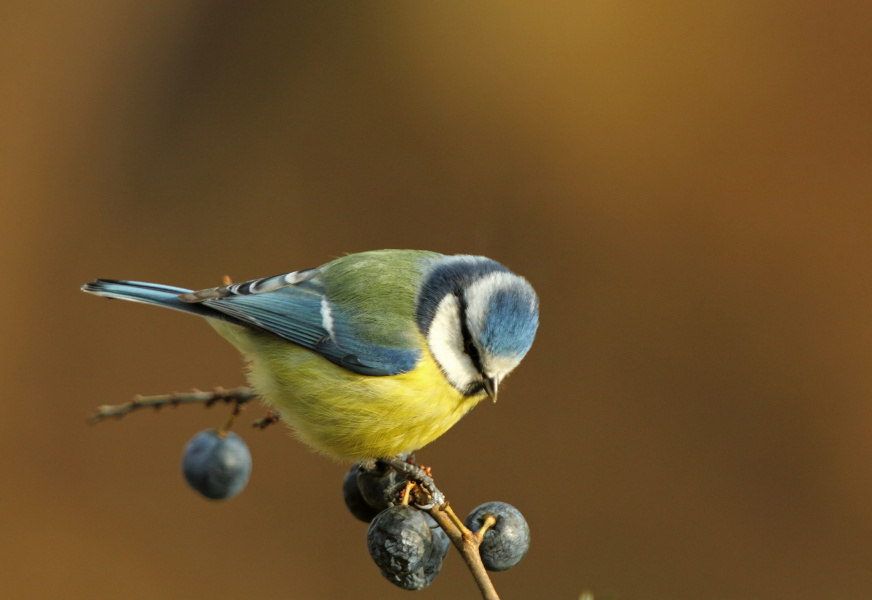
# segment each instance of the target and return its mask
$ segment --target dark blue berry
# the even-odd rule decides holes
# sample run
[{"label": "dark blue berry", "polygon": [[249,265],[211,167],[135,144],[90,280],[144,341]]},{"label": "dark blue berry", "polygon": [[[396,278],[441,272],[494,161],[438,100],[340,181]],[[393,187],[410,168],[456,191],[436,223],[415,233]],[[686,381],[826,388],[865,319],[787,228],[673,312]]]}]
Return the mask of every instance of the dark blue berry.
[{"label": "dark blue berry", "polygon": [[390,504],[386,496],[386,491],[395,487],[399,480],[398,475],[393,469],[384,462],[377,461],[373,464],[360,464],[358,471],[358,486],[363,499],[378,512],[388,508]]},{"label": "dark blue berry", "polygon": [[430,555],[423,565],[411,573],[400,575],[390,573],[382,569],[381,574],[392,583],[403,589],[412,591],[424,589],[432,583],[440,571],[443,562],[448,552],[450,543],[448,536],[429,515],[424,512],[424,516],[430,529],[433,540],[433,548]]},{"label": "dark blue berry", "polygon": [[433,552],[433,543],[432,534],[422,511],[410,506],[398,505],[389,508],[379,513],[370,524],[367,534],[367,545],[370,555],[381,570],[392,575],[408,575],[422,567]]},{"label": "dark blue berry", "polygon": [[430,528],[434,546],[434,554],[438,554],[443,561],[448,553],[450,545],[450,540],[447,534],[429,514],[424,513],[425,519]]},{"label": "dark blue berry", "polygon": [[215,429],[202,431],[192,438],[185,447],[183,459],[183,471],[185,479],[192,488],[207,498],[218,500],[230,498],[243,490],[247,483],[252,469],[252,459],[248,447],[242,438],[233,432],[220,433]]},{"label": "dark blue berry", "polygon": [[368,523],[379,513],[378,509],[367,503],[361,492],[358,482],[360,465],[355,463],[346,474],[343,481],[343,497],[346,505],[353,516],[362,521]]},{"label": "dark blue berry", "polygon": [[440,571],[444,559],[435,547],[429,557],[425,560],[424,564],[414,571],[407,574],[395,574],[381,569],[382,575],[392,583],[397,586],[403,589],[413,591],[424,589],[432,583]]},{"label": "dark blue berry", "polygon": [[522,514],[515,508],[507,503],[499,502],[489,502],[479,506],[472,511],[465,521],[465,525],[475,533],[480,530],[487,515],[493,515],[496,519],[496,524],[487,530],[479,549],[483,564],[488,571],[502,571],[517,565],[526,555],[530,545],[530,529]]}]

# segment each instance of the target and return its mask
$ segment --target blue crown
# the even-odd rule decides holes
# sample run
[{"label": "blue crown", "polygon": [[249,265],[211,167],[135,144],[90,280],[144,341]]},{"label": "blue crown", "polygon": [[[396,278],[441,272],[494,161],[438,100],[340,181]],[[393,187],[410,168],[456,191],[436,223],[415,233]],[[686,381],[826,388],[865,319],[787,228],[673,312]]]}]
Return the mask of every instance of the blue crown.
[{"label": "blue crown", "polygon": [[499,290],[489,300],[486,323],[480,338],[482,345],[494,355],[521,358],[527,353],[532,345],[538,326],[538,298],[530,285],[524,280],[518,277],[511,287]]}]

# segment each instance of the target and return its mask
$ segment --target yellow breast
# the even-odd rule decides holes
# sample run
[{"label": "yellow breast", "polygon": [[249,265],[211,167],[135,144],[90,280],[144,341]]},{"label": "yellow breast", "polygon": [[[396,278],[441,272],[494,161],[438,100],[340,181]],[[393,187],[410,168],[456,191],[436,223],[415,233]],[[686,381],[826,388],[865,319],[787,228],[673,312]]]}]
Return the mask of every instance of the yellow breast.
[{"label": "yellow breast", "polygon": [[430,353],[425,340],[421,338],[422,357],[412,371],[394,376],[371,377],[359,375],[333,364],[317,354],[269,335],[260,334],[223,322],[209,320],[219,333],[238,348],[250,363],[248,374],[249,383],[265,401],[276,408],[298,438],[320,452],[338,459],[359,460],[366,458],[394,456],[402,452],[419,449],[444,433],[485,396],[465,397],[448,382]]}]

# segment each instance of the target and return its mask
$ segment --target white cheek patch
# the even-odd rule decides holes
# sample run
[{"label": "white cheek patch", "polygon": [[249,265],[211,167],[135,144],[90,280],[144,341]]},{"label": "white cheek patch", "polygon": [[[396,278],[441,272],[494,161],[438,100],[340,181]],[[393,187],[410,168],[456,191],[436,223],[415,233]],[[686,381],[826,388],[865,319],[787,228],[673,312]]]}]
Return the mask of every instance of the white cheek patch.
[{"label": "white cheek patch", "polygon": [[441,301],[432,320],[427,337],[427,341],[434,358],[440,366],[449,381],[456,389],[463,390],[481,379],[470,358],[464,351],[464,344],[460,320],[459,303],[457,297],[452,294],[447,294]]}]

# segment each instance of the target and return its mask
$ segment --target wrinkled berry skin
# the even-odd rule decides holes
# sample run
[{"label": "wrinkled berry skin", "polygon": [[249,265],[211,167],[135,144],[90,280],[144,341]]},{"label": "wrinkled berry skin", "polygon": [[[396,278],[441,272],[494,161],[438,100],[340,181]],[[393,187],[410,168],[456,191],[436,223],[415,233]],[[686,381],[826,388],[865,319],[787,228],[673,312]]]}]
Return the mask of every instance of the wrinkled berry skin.
[{"label": "wrinkled berry skin", "polygon": [[185,448],[183,458],[183,473],[186,480],[192,488],[207,498],[215,500],[223,500],[234,496],[243,490],[249,479],[252,469],[252,460],[250,452],[244,440],[235,433],[227,432],[222,437],[216,429],[208,429],[200,432],[189,441]]},{"label": "wrinkled berry skin", "polygon": [[403,589],[413,591],[424,589],[432,583],[440,571],[443,562],[449,551],[450,541],[444,530],[440,528],[434,519],[427,514],[423,513],[433,539],[433,548],[428,558],[423,565],[411,573],[403,575],[392,574],[382,569],[381,574],[392,583]]},{"label": "wrinkled berry skin", "polygon": [[366,523],[370,523],[373,519],[380,511],[368,503],[362,495],[358,481],[360,465],[355,463],[346,474],[343,481],[343,498],[347,507],[353,516]]},{"label": "wrinkled berry skin", "polygon": [[501,571],[506,570],[518,564],[526,555],[530,545],[530,529],[522,514],[515,508],[507,503],[499,502],[489,502],[479,506],[472,511],[465,521],[465,525],[471,530],[476,532],[480,530],[487,515],[492,515],[497,519],[496,524],[487,530],[479,550],[485,568],[490,571]]},{"label": "wrinkled berry skin", "polygon": [[438,549],[434,548],[430,555],[420,567],[414,571],[406,574],[393,574],[381,568],[380,572],[390,582],[399,587],[406,590],[415,591],[423,589],[427,587],[433,582],[440,571],[444,558]]},{"label": "wrinkled berry skin", "polygon": [[431,530],[421,511],[409,506],[398,505],[389,508],[379,513],[371,523],[367,533],[367,545],[370,555],[381,570],[392,575],[407,575],[414,572],[423,566],[433,552],[433,542]]}]

